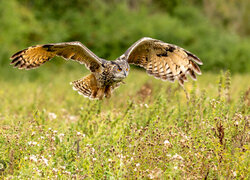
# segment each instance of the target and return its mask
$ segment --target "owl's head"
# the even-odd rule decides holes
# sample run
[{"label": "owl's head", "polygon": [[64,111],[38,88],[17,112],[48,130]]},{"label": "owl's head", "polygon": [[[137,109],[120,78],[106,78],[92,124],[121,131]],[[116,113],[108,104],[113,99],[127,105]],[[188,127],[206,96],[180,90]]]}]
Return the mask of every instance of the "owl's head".
[{"label": "owl's head", "polygon": [[112,72],[114,76],[114,79],[117,80],[121,80],[127,77],[129,73],[130,68],[129,64],[125,61],[116,61],[114,62],[113,60],[113,67]]}]

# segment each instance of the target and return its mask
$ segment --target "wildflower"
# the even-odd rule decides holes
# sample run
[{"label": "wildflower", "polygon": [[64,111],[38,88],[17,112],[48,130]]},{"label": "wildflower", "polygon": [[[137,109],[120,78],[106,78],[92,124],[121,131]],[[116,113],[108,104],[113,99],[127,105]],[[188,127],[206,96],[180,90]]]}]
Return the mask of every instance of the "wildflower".
[{"label": "wildflower", "polygon": [[176,166],[174,166],[174,169],[177,170],[179,168]]},{"label": "wildflower", "polygon": [[164,143],[166,145],[171,143],[167,140],[165,140]]},{"label": "wildflower", "polygon": [[42,139],[44,139],[44,136],[39,137]]},{"label": "wildflower", "polygon": [[233,173],[234,178],[235,177],[237,176],[237,172],[235,170]]},{"label": "wildflower", "polygon": [[69,117],[68,115],[69,120],[74,121],[76,121],[77,120],[77,116],[70,115]]},{"label": "wildflower", "polygon": [[52,132],[55,134],[57,134],[57,131],[55,130]]},{"label": "wildflower", "polygon": [[170,157],[171,157],[171,154],[168,154],[165,156]]},{"label": "wildflower", "polygon": [[32,131],[31,136],[33,136],[37,133],[33,132]]},{"label": "wildflower", "polygon": [[64,174],[71,175],[71,172],[67,171],[63,171],[66,173]]},{"label": "wildflower", "polygon": [[150,179],[154,179],[154,176],[151,174],[150,174],[148,176]]},{"label": "wildflower", "polygon": [[107,160],[110,162],[113,160],[109,159]]},{"label": "wildflower", "polygon": [[53,173],[57,173],[58,171],[58,169],[54,168],[52,170]]},{"label": "wildflower", "polygon": [[137,162],[136,167],[140,166],[140,163],[138,163]]},{"label": "wildflower", "polygon": [[42,159],[45,165],[48,166],[48,159],[47,159],[42,156]]},{"label": "wildflower", "polygon": [[37,145],[38,146],[40,145],[36,142],[34,141],[30,141],[29,140],[28,145],[33,146]]},{"label": "wildflower", "polygon": [[179,160],[183,160],[183,159],[180,155],[176,154],[173,156],[173,159]]},{"label": "wildflower", "polygon": [[91,160],[95,161],[98,159],[94,158]]},{"label": "wildflower", "polygon": [[137,171],[137,168],[135,168],[134,171]]},{"label": "wildflower", "polygon": [[50,112],[49,114],[48,112],[48,116],[50,120],[53,120],[57,118],[57,115],[54,113]]},{"label": "wildflower", "polygon": [[61,143],[62,141],[62,140],[65,135],[62,133],[61,132],[58,136]]},{"label": "wildflower", "polygon": [[143,105],[147,108],[148,108],[150,107],[146,104]]},{"label": "wildflower", "polygon": [[36,156],[35,155],[31,155],[30,158],[31,161],[37,162],[38,161]]},{"label": "wildflower", "polygon": [[77,132],[77,136],[81,136],[81,132]]}]

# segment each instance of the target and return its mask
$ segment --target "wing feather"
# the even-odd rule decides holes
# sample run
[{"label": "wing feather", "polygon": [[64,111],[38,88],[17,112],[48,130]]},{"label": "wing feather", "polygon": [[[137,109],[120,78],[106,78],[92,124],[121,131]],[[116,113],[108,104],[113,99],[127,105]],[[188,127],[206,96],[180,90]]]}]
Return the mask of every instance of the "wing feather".
[{"label": "wing feather", "polygon": [[32,46],[26,49],[20,51],[14,54],[10,59],[12,60],[11,64],[14,64],[14,66],[19,68],[20,69],[31,69],[36,68],[48,61],[52,59],[53,57],[58,56],[62,57],[67,60],[70,59],[78,62],[82,64],[85,64],[86,67],[93,72],[99,69],[101,66],[103,60],[101,59],[97,56],[80,42],[66,42],[64,43],[58,43]]},{"label": "wing feather", "polygon": [[188,51],[182,48],[175,45],[163,42],[155,39],[144,37],[133,44],[123,55],[128,62],[128,63],[136,65],[145,68],[147,73],[163,80],[175,81],[173,80],[178,79],[181,86],[187,79],[186,74],[190,75],[192,79],[196,79],[195,73],[201,74],[200,67],[196,64],[202,65],[202,61],[195,55]]}]

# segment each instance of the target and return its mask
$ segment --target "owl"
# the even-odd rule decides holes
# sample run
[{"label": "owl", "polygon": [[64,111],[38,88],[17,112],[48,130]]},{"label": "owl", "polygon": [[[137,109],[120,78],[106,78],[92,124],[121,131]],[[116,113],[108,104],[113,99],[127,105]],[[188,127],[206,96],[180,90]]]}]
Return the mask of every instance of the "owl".
[{"label": "owl", "polygon": [[155,39],[144,37],[136,42],[123,54],[114,61],[110,61],[100,58],[96,55],[80,42],[68,42],[31,46],[14,54],[10,59],[12,60],[11,64],[20,69],[31,69],[36,68],[55,57],[56,56],[62,57],[66,60],[73,60],[85,65],[87,69],[89,69],[91,73],[84,77],[71,83],[74,90],[78,91],[79,94],[91,99],[98,99],[109,98],[111,95],[113,90],[121,85],[129,73],[131,64],[144,68],[148,74],[165,81],[166,80],[173,82],[177,79],[182,87],[187,78],[188,73],[192,79],[196,80],[196,74],[201,74],[200,68],[197,64],[202,65],[202,61],[197,56],[186,50],[178,46]]}]

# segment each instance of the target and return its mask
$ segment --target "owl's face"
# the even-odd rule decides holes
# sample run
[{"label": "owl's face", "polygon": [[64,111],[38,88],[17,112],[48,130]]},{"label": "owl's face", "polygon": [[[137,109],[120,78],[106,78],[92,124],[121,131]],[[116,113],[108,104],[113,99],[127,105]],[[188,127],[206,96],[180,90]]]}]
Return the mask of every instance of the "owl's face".
[{"label": "owl's face", "polygon": [[114,80],[121,80],[127,77],[129,73],[130,68],[129,64],[125,61],[116,61],[113,65],[113,67],[112,72],[114,76]]}]

